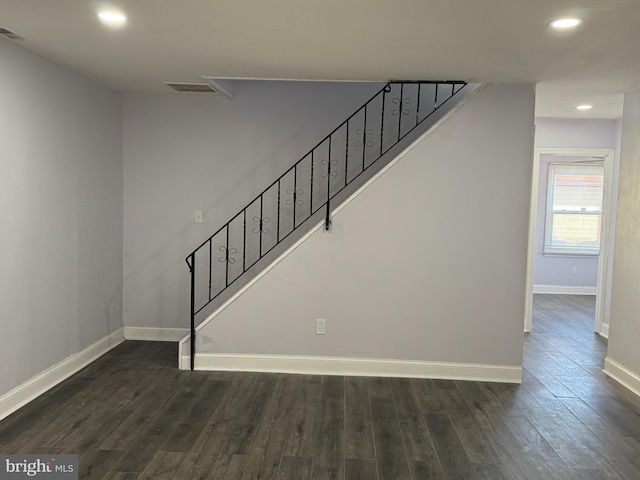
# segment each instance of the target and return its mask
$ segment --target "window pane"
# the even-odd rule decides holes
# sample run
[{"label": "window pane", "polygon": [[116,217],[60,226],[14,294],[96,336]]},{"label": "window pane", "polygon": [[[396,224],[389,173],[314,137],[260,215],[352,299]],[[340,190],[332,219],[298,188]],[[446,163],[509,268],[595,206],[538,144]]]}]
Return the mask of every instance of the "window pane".
[{"label": "window pane", "polygon": [[598,253],[600,241],[600,233],[601,215],[575,214],[552,214],[552,229],[553,235],[551,246],[557,250],[571,249],[588,250]]},{"label": "window pane", "polygon": [[603,165],[587,165],[571,164],[569,165],[549,165],[549,189],[546,232],[545,237],[545,251],[554,253],[580,253],[595,254],[599,253],[603,186]]},{"label": "window pane", "polygon": [[603,178],[602,167],[582,167],[584,171],[579,171],[576,167],[564,168],[556,165],[554,180],[553,211],[574,211],[601,212],[602,206]]}]

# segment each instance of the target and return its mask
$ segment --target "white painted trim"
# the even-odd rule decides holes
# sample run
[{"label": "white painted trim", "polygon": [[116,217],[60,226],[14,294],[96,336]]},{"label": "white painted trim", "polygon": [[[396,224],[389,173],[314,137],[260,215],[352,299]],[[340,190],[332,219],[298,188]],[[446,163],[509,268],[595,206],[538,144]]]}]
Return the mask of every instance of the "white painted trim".
[{"label": "white painted trim", "polygon": [[552,285],[533,285],[533,294],[556,294],[579,295],[597,295],[597,287],[583,286],[574,286]]},{"label": "white painted trim", "polygon": [[[516,366],[435,362],[340,357],[294,356],[288,355],[220,354],[203,353],[196,355],[195,370],[220,371],[267,372],[301,374],[360,376],[371,376],[444,379],[482,381],[509,383],[522,383],[522,367]],[[183,357],[183,364],[189,364],[189,357]]]},{"label": "white painted trim", "polygon": [[609,338],[609,324],[607,323],[603,323],[601,327],[601,329],[599,333],[601,336],[607,339]]},{"label": "white painted trim", "polygon": [[233,84],[232,80],[219,79],[213,77],[203,76],[202,78],[207,81],[210,85],[228,98],[232,98]]},{"label": "white painted trim", "polygon": [[[524,332],[530,332],[532,327],[533,307],[533,294],[534,286],[533,286],[535,258],[535,251],[537,220],[539,185],[540,156],[536,151],[533,158],[529,215],[528,247],[527,252],[526,275],[525,288],[526,292],[525,299],[524,324]],[[534,133],[536,128],[534,124]],[[534,134],[534,143],[535,141],[535,132]]]},{"label": "white painted trim", "polygon": [[613,245],[610,245],[613,211],[613,207],[617,200],[613,197],[614,173],[614,169],[615,157],[613,149],[608,149],[604,156],[604,174],[603,197],[601,225],[600,253],[598,263],[597,288],[595,311],[594,331],[601,334],[604,324],[608,322],[609,314],[606,310],[606,300],[608,287],[611,280],[609,277],[609,266]]},{"label": "white painted trim", "polygon": [[[444,113],[441,118],[430,127],[405,149],[401,152],[363,185],[332,211],[330,216],[336,215],[349,203],[385,173],[411,150],[421,142],[433,131],[443,123],[488,84],[470,84],[465,85],[466,96]],[[288,249],[267,266],[238,291],[213,312],[196,327],[196,333],[209,323],[225,309],[279,263],[296,249],[326,223],[324,219],[311,228],[308,233],[298,240]],[[190,363],[183,360],[185,351],[189,351],[190,331],[179,341],[178,352],[178,368],[183,370],[190,369]],[[196,352],[198,347],[196,343]]]},{"label": "white painted trim", "polygon": [[[178,364],[177,366],[179,370],[190,370],[190,359],[189,348],[184,348],[185,340],[188,342],[190,335],[184,338],[186,339],[181,340],[178,346]],[[183,350],[185,353],[183,356]]]},{"label": "white painted trim", "polygon": [[124,338],[127,340],[161,341],[177,342],[183,339],[189,332],[189,328],[166,328],[144,327],[138,327],[124,326]]},{"label": "white painted trim", "polygon": [[0,397],[0,421],[23,406],[57,385],[95,360],[125,340],[122,328],[103,338],[81,351],[70,356],[37,375],[15,388]]},{"label": "white painted trim", "polygon": [[606,375],[615,380],[636,394],[640,396],[640,375],[630,370],[607,356],[605,359],[604,367],[603,371]]}]

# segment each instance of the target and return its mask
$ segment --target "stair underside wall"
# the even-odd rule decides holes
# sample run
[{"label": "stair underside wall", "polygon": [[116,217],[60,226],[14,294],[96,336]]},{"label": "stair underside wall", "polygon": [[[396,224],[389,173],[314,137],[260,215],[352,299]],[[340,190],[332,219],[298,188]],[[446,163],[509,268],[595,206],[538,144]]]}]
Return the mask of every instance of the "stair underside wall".
[{"label": "stair underside wall", "polygon": [[[336,215],[331,234],[320,229],[198,332],[198,353],[285,355],[368,358],[515,366],[521,366],[528,220],[533,142],[534,94],[532,85],[488,85]],[[326,335],[315,335],[315,320],[326,319]]]}]

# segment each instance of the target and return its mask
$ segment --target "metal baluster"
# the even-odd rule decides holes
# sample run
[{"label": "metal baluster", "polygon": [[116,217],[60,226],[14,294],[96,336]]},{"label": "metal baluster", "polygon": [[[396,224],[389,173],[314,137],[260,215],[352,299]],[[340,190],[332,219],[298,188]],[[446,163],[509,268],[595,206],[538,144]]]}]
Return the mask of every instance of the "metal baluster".
[{"label": "metal baluster", "polygon": [[228,279],[229,269],[229,223],[227,223],[226,228],[226,237],[225,264],[226,264],[225,269],[225,288],[228,287],[229,283]]},{"label": "metal baluster", "polygon": [[262,242],[263,214],[263,195],[261,195],[260,198],[260,213],[258,230],[259,240],[259,258],[262,258]]},{"label": "metal baluster", "polygon": [[382,157],[383,151],[383,138],[384,126],[385,108],[385,104],[387,89],[391,90],[391,88],[389,84],[387,84],[383,90],[382,103],[382,108],[380,138],[380,154]]},{"label": "metal baluster", "polygon": [[209,242],[209,280],[208,293],[209,301],[211,301],[211,297],[212,277],[212,239],[210,239]]},{"label": "metal baluster", "polygon": [[277,211],[277,243],[281,242],[280,241],[280,214],[281,192],[281,179],[278,179]]},{"label": "metal baluster", "polygon": [[293,199],[293,230],[297,229],[296,228],[296,214],[297,192],[297,163],[294,167],[294,178]]},{"label": "metal baluster", "polygon": [[403,112],[403,94],[404,84],[401,84],[400,95],[399,100],[398,121],[398,141],[400,140],[401,136],[401,127]]},{"label": "metal baluster", "polygon": [[436,83],[435,86],[435,94],[434,105],[434,109],[435,111],[438,107],[437,102],[438,104],[438,85],[440,85]]},{"label": "metal baluster", "polygon": [[313,207],[313,186],[314,180],[313,176],[314,172],[314,150],[312,150],[311,153],[311,160],[310,181],[310,216],[314,214]]},{"label": "metal baluster", "polygon": [[327,175],[327,192],[326,213],[325,226],[325,230],[329,231],[331,221],[330,218],[330,201],[331,197],[330,193],[331,167],[331,155],[332,139],[333,138],[329,137],[329,142],[328,155],[327,166],[328,170]]},{"label": "metal baluster", "polygon": [[191,279],[191,284],[190,307],[191,313],[190,324],[191,334],[190,343],[191,351],[190,366],[191,370],[194,370],[194,366],[196,349],[196,345],[195,340],[196,340],[195,319],[195,252],[190,255],[191,261],[190,267]]},{"label": "metal baluster", "polygon": [[246,270],[246,209],[247,208],[243,209],[243,274]]},{"label": "metal baluster", "polygon": [[346,131],[345,152],[345,173],[344,184],[345,188],[347,186],[348,172],[348,164],[349,142],[349,120],[347,120],[346,127]]},{"label": "metal baluster", "polygon": [[363,139],[363,145],[362,164],[362,168],[363,172],[365,170],[366,156],[366,149],[367,121],[367,105],[365,105],[364,112],[364,118]]},{"label": "metal baluster", "polygon": [[416,126],[420,123],[419,118],[420,105],[421,95],[421,89],[422,85],[420,82],[418,85],[417,99],[416,118]]}]

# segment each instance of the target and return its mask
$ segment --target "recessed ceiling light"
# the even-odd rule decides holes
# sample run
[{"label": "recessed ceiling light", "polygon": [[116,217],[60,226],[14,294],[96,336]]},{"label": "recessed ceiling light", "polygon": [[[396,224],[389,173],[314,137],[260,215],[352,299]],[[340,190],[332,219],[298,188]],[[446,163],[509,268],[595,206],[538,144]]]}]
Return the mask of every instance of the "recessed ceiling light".
[{"label": "recessed ceiling light", "polygon": [[117,11],[111,10],[103,10],[98,13],[99,19],[104,23],[112,25],[120,25],[124,24],[127,20],[126,16],[122,13]]},{"label": "recessed ceiling light", "polygon": [[562,18],[552,21],[550,24],[553,28],[558,29],[568,29],[575,28],[583,22],[580,18]]},{"label": "recessed ceiling light", "polygon": [[585,104],[581,105],[579,105],[575,107],[577,110],[582,110],[584,111],[589,110],[593,108],[593,105]]}]

